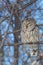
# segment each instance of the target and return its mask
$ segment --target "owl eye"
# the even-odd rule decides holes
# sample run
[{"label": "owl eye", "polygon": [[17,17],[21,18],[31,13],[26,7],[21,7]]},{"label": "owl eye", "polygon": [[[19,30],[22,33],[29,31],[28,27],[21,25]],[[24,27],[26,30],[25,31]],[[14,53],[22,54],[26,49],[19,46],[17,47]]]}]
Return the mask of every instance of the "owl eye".
[{"label": "owl eye", "polygon": [[28,25],[26,25],[26,30],[28,27]]}]

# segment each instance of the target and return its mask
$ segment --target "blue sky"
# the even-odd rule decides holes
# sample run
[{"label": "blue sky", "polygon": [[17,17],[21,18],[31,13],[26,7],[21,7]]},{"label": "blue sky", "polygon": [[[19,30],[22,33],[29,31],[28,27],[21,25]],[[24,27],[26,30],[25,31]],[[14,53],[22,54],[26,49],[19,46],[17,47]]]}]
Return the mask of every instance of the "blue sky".
[{"label": "blue sky", "polygon": [[[31,18],[32,16],[37,22],[37,24],[41,23],[39,24],[43,23],[43,10],[39,11],[39,10],[35,11],[32,11],[31,15],[32,14]],[[21,45],[19,50],[20,52],[19,60],[19,64],[17,65],[22,65],[22,60],[20,60],[24,58],[25,61],[27,58],[27,54],[25,54],[24,51],[23,53],[21,49],[22,49]],[[5,56],[9,50],[9,55],[12,55],[13,56],[14,52],[14,47],[10,47],[10,49],[8,46],[6,47],[4,47],[4,50]],[[2,34],[5,33],[6,29],[8,25],[8,22],[4,21],[1,25],[3,25],[3,27],[1,27],[2,31],[1,30]],[[39,7],[42,8],[43,8],[43,0],[37,0],[36,4],[37,3],[36,5],[38,9]],[[10,43],[14,42],[14,35],[13,34],[9,34],[7,37]],[[9,16],[11,14],[7,12],[9,11],[5,10],[1,12],[0,11],[0,16],[4,16],[3,15]],[[12,63],[13,58],[12,56],[12,58],[8,57],[5,57],[4,61],[5,60],[7,62],[6,65],[11,65],[8,61],[9,58]],[[24,11],[23,12],[21,15],[22,15],[21,18],[24,19],[27,13]],[[11,33],[13,30],[13,29],[10,25],[9,30]],[[11,4],[17,1],[15,0],[10,0]],[[29,0],[26,0],[26,2],[24,2],[24,4],[28,1],[29,3]],[[41,30],[40,31],[41,34],[43,31]],[[6,48],[7,48],[7,52],[6,53]],[[27,49],[29,49],[28,47]],[[6,1],[7,0],[5,0],[5,1]],[[1,5],[1,4],[0,3],[0,5]],[[33,6],[34,6],[34,5],[33,4]],[[33,7],[29,6],[32,7],[30,9]],[[29,8],[28,7],[28,9],[29,9]],[[14,19],[14,18],[13,17],[13,19]],[[42,40],[43,40],[43,39],[42,38]],[[12,51],[12,49],[13,49],[13,50]]]}]

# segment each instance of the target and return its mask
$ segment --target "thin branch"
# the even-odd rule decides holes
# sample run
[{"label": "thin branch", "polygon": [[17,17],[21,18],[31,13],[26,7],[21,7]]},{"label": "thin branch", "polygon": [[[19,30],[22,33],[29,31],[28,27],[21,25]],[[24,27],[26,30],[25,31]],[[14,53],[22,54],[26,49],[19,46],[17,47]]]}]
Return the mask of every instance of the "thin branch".
[{"label": "thin branch", "polygon": [[[9,44],[11,43],[5,44],[3,45],[5,46],[14,46],[25,45],[23,44],[27,45],[28,44],[28,45],[32,45],[33,43],[33,42],[29,42],[29,43],[22,43],[21,45],[21,43]],[[34,41],[34,46],[35,45],[39,44],[43,44],[43,41],[36,41],[35,43]]]},{"label": "thin branch", "polygon": [[43,24],[36,24],[39,26],[43,26]]},{"label": "thin branch", "polygon": [[38,0],[31,0],[31,1],[23,6],[22,9],[18,10],[20,11],[23,10],[27,7],[31,5],[37,1]]},{"label": "thin branch", "polygon": [[1,49],[4,43],[4,41],[6,37],[9,27],[11,19],[13,14],[14,8],[14,6],[13,6],[10,17],[9,22],[9,24],[7,29],[4,35],[4,37],[0,46]]},{"label": "thin branch", "polygon": [[10,17],[9,15],[8,17],[4,17],[0,18],[0,24],[4,21],[9,19]]}]

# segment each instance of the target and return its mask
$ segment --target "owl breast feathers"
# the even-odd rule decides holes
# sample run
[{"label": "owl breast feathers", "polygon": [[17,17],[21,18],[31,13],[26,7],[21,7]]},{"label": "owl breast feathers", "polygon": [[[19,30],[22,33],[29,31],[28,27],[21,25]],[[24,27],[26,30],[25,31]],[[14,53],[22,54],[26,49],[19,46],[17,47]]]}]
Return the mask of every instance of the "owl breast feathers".
[{"label": "owl breast feathers", "polygon": [[31,19],[27,20],[26,20],[22,22],[22,26],[21,33],[21,42],[23,43],[34,42],[38,41],[39,36],[39,32],[38,27],[35,26],[36,24],[35,20]]}]

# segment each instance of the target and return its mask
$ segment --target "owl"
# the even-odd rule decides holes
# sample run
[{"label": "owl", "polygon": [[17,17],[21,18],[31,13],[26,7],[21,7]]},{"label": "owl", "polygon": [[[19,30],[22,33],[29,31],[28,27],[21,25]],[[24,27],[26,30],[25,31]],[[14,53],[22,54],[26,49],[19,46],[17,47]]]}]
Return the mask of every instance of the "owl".
[{"label": "owl", "polygon": [[21,42],[23,43],[36,42],[39,40],[39,30],[37,26],[36,27],[36,23],[34,19],[27,19],[29,20],[25,20],[22,22],[21,29]]},{"label": "owl", "polygon": [[39,41],[39,30],[37,26],[36,25],[36,21],[33,19],[26,19],[22,22],[21,29],[21,41],[23,44],[22,46],[23,52],[28,53],[26,50],[27,46],[26,48],[27,45],[29,47],[27,48],[34,49],[38,48],[37,43],[35,46],[34,44],[31,46],[28,45],[30,44],[26,45],[25,43],[27,43],[34,42],[32,43]]}]

